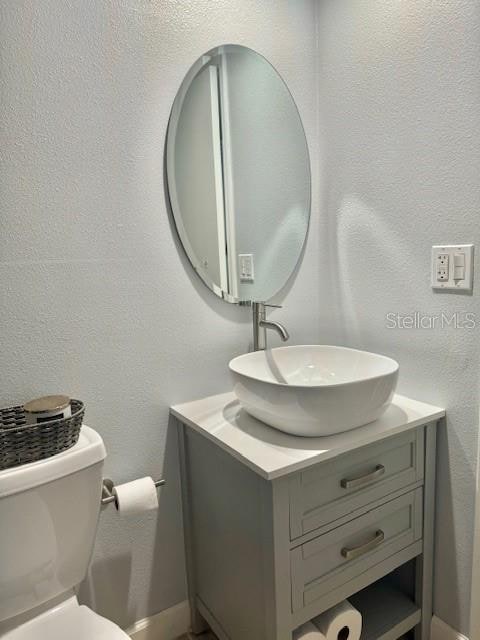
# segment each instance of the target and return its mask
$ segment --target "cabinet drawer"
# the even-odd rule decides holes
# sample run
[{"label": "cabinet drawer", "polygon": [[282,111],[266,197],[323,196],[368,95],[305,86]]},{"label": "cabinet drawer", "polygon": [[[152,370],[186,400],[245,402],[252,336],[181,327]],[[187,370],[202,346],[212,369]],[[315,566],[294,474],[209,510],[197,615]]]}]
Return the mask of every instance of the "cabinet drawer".
[{"label": "cabinet drawer", "polygon": [[290,482],[290,536],[292,540],[335,521],[370,503],[381,499],[389,494],[422,480],[424,472],[424,426],[362,448],[339,457],[329,462],[319,464],[295,475]]},{"label": "cabinet drawer", "polygon": [[420,488],[386,503],[347,523],[296,548],[291,551],[292,599],[293,612],[303,608],[328,593],[367,571],[374,566],[422,538],[422,489]]}]

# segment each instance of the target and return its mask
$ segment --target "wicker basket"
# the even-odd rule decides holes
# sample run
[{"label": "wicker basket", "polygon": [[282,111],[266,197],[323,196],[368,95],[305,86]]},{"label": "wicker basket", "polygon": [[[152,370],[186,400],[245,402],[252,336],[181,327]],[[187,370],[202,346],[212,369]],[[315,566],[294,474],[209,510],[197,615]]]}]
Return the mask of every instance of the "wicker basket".
[{"label": "wicker basket", "polygon": [[84,406],[82,401],[71,399],[71,417],[52,420],[31,425],[26,424],[25,412],[22,406],[13,407],[0,410],[0,470],[36,461],[50,457],[71,447],[78,441],[84,413]]}]

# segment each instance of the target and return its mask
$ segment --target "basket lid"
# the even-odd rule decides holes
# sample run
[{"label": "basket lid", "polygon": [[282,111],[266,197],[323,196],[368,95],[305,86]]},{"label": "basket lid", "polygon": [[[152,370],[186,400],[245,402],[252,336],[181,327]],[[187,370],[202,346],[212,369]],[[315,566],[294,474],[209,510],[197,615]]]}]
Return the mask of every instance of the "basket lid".
[{"label": "basket lid", "polygon": [[90,466],[105,459],[106,451],[102,438],[97,432],[83,424],[78,441],[74,446],[60,453],[45,459],[0,471],[0,498],[13,494],[47,483]]}]

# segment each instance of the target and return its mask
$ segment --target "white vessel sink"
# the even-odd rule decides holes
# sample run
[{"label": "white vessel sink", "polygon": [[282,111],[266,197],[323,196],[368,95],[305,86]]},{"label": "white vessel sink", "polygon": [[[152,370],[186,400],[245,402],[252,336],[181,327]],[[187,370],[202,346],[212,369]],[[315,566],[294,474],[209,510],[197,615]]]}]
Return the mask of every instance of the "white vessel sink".
[{"label": "white vessel sink", "polygon": [[248,413],[271,426],[291,434],[311,437],[336,434],[364,425],[377,419],[387,408],[391,402],[397,382],[399,366],[393,359],[372,353],[342,347],[322,345],[299,345],[249,353],[233,359],[228,363],[235,380],[234,391],[240,403]]}]

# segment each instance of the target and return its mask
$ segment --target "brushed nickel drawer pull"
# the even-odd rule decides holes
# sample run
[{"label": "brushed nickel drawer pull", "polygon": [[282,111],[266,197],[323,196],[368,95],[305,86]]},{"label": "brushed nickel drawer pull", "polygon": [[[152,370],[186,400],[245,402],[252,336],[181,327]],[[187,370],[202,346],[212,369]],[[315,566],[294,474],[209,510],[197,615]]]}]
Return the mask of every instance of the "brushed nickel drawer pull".
[{"label": "brushed nickel drawer pull", "polygon": [[381,530],[377,530],[374,537],[366,543],[362,545],[355,547],[350,548],[346,547],[342,548],[341,555],[347,560],[351,560],[363,555],[370,551],[374,549],[383,543],[385,539],[385,533]]},{"label": "brushed nickel drawer pull", "polygon": [[385,467],[382,464],[376,465],[375,470],[365,475],[356,478],[348,479],[342,479],[340,483],[342,488],[349,489],[355,488],[371,482],[378,479],[385,474]]}]

